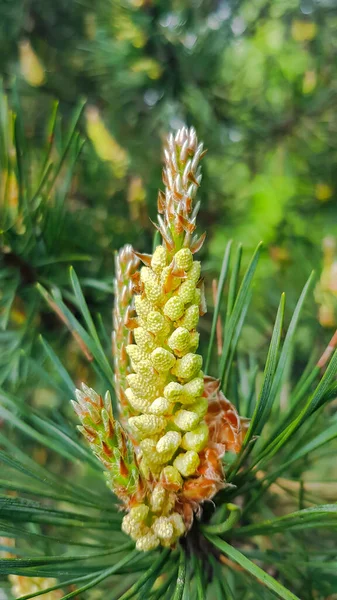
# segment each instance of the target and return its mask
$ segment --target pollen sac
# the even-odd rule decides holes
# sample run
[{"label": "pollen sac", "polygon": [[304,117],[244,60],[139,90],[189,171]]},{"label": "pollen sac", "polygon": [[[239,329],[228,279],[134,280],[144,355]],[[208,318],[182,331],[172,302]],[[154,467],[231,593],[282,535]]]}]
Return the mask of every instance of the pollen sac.
[{"label": "pollen sac", "polygon": [[165,319],[163,315],[158,311],[153,311],[153,310],[148,313],[146,320],[146,327],[148,331],[154,334],[161,332],[165,324]]},{"label": "pollen sac", "polygon": [[125,391],[125,394],[130,405],[136,412],[146,412],[151,404],[151,400],[146,399],[138,396],[133,392],[131,388],[127,388]]},{"label": "pollen sac", "polygon": [[193,282],[189,280],[185,280],[180,286],[178,291],[178,295],[182,301],[186,304],[187,304],[194,301],[195,297],[195,292],[196,290],[194,282]]},{"label": "pollen sac", "polygon": [[170,515],[175,506],[177,497],[175,493],[167,491],[167,497],[162,513],[165,517],[166,516]]},{"label": "pollen sac", "polygon": [[153,306],[151,302],[146,298],[143,298],[139,295],[134,298],[136,311],[138,316],[146,320],[147,317],[149,313],[153,310]]},{"label": "pollen sac", "polygon": [[158,246],[157,246],[153,254],[151,261],[151,266],[153,270],[156,274],[160,274],[165,267],[166,267],[167,259],[167,253],[164,247],[160,245]]},{"label": "pollen sac", "polygon": [[149,529],[144,523],[136,519],[132,518],[130,513],[123,517],[122,524],[122,528],[123,532],[127,533],[134,540],[136,540],[147,533]]},{"label": "pollen sac", "polygon": [[178,268],[187,271],[192,267],[193,261],[193,256],[191,250],[188,248],[182,248],[182,249],[178,251],[175,255],[175,262]]},{"label": "pollen sac", "polygon": [[150,301],[154,303],[155,304],[161,304],[163,300],[164,301],[165,301],[165,297],[163,294],[161,285],[156,281],[151,280],[146,283],[145,284],[145,288],[146,294]]},{"label": "pollen sac", "polygon": [[198,424],[200,420],[199,415],[195,413],[190,410],[186,410],[182,409],[175,413],[173,420],[174,424],[180,429],[184,431],[190,431],[194,429]]},{"label": "pollen sac", "polygon": [[202,297],[202,293],[200,288],[195,288],[193,300],[191,300],[192,303],[197,305],[200,306],[201,301]]},{"label": "pollen sac", "polygon": [[188,380],[192,378],[200,371],[202,364],[202,358],[200,355],[189,353],[177,360],[172,372],[179,379],[184,379]]},{"label": "pollen sac", "polygon": [[143,351],[147,354],[155,349],[155,344],[153,336],[142,327],[137,327],[133,332],[134,338],[138,347]]},{"label": "pollen sac", "polygon": [[191,333],[186,328],[182,327],[178,327],[171,335],[168,340],[168,344],[171,349],[179,356],[181,356],[189,351],[191,344]]},{"label": "pollen sac", "polygon": [[207,398],[202,398],[201,396],[198,401],[191,405],[189,405],[189,409],[198,415],[200,419],[206,415],[208,410],[208,402]]},{"label": "pollen sac", "polygon": [[171,465],[166,465],[162,470],[160,476],[160,480],[166,490],[177,491],[182,487],[183,483],[179,470],[175,466]]},{"label": "pollen sac", "polygon": [[130,344],[126,346],[126,351],[131,360],[136,363],[142,361],[147,360],[148,356],[149,355],[140,348],[140,347],[135,344]]},{"label": "pollen sac", "polygon": [[207,443],[208,439],[208,435],[209,433],[207,425],[204,423],[202,423],[192,431],[187,432],[183,437],[181,445],[185,450],[199,452],[204,449]]},{"label": "pollen sac", "polygon": [[153,490],[151,494],[150,503],[151,501],[151,508],[154,513],[158,513],[162,512],[168,493],[161,484],[157,484]]},{"label": "pollen sac", "polygon": [[189,351],[191,352],[195,352],[197,349],[199,345],[199,340],[200,334],[196,331],[192,331],[190,334],[190,342]]},{"label": "pollen sac", "polygon": [[164,348],[158,347],[152,352],[151,356],[151,360],[154,367],[159,373],[164,373],[170,370],[175,364],[176,360],[173,354]]},{"label": "pollen sac", "polygon": [[135,362],[131,360],[131,365],[136,374],[145,375],[149,380],[153,379],[154,372],[153,367],[153,366],[150,360],[146,359],[145,360],[137,362]]},{"label": "pollen sac", "polygon": [[152,400],[156,397],[156,383],[154,379],[140,374],[132,373],[126,377],[127,381],[129,385],[135,394],[145,399]]},{"label": "pollen sac", "polygon": [[188,272],[187,277],[188,280],[193,281],[196,285],[198,281],[199,280],[201,271],[201,263],[198,261],[194,261],[191,267]]},{"label": "pollen sac", "polygon": [[145,535],[137,539],[136,544],[136,549],[139,551],[149,551],[155,549],[160,544],[160,540],[159,539],[154,533],[150,532]]},{"label": "pollen sac", "polygon": [[182,400],[185,404],[192,403],[200,396],[204,393],[204,381],[202,377],[197,377],[186,383],[183,387],[183,396],[184,400]]},{"label": "pollen sac", "polygon": [[188,307],[185,312],[183,316],[179,321],[179,325],[189,330],[190,331],[196,328],[197,325],[199,320],[199,305],[193,304]]},{"label": "pollen sac", "polygon": [[170,459],[178,448],[181,442],[181,437],[180,433],[173,431],[168,431],[165,435],[161,437],[157,443],[156,448],[157,452],[161,454],[164,453],[170,455]]},{"label": "pollen sac", "polygon": [[155,276],[151,268],[143,266],[140,271],[140,276],[141,282],[145,284],[151,281],[155,281]]},{"label": "pollen sac", "polygon": [[156,341],[158,345],[162,345],[162,346],[167,344],[167,340],[171,332],[172,328],[172,323],[166,318],[165,318],[163,327],[156,335]]},{"label": "pollen sac", "polygon": [[146,461],[153,471],[153,466],[157,467],[163,465],[166,461],[164,456],[159,454],[156,449],[156,441],[150,438],[146,438],[139,443],[140,447],[144,457]]},{"label": "pollen sac", "polygon": [[139,435],[142,439],[150,435],[154,435],[161,432],[165,428],[166,424],[166,419],[155,415],[145,414],[138,416],[129,418],[128,422],[132,430]]},{"label": "pollen sac", "polygon": [[174,529],[172,524],[169,518],[165,517],[160,517],[155,520],[155,521],[152,526],[152,528],[155,534],[158,538],[162,539],[167,540],[171,539],[174,533]]},{"label": "pollen sac", "polygon": [[164,307],[164,314],[172,321],[177,321],[183,315],[184,311],[184,304],[182,300],[177,296],[172,296],[166,303]]},{"label": "pollen sac", "polygon": [[135,507],[131,509],[129,514],[131,519],[135,521],[140,522],[145,521],[149,511],[149,507],[144,504],[140,504]]},{"label": "pollen sac", "polygon": [[184,389],[182,385],[177,382],[170,382],[169,384],[165,386],[164,391],[164,397],[171,402],[175,402],[180,401],[180,400],[183,395],[183,393]]},{"label": "pollen sac", "polygon": [[199,465],[200,461],[198,454],[196,451],[191,450],[187,452],[179,454],[174,461],[173,466],[180,472],[183,477],[188,477],[194,474]]},{"label": "pollen sac", "polygon": [[161,416],[166,414],[167,415],[171,414],[173,406],[171,402],[164,397],[160,397],[156,398],[150,405],[147,412],[157,415]]},{"label": "pollen sac", "polygon": [[176,512],[175,512],[171,514],[169,518],[171,523],[172,523],[174,531],[176,537],[180,537],[184,534],[186,530],[184,522],[180,514]]}]

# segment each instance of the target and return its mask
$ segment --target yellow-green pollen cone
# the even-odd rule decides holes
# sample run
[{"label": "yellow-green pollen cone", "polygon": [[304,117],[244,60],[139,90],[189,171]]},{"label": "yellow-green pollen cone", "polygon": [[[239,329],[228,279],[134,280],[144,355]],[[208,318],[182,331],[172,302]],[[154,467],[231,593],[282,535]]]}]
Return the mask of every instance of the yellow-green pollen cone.
[{"label": "yellow-green pollen cone", "polygon": [[158,227],[164,242],[156,248],[152,256],[138,255],[145,264],[140,270],[134,302],[136,318],[133,322],[133,343],[125,346],[133,372],[126,377],[128,387],[124,392],[135,416],[128,418],[128,428],[140,447],[139,463],[142,477],[152,483],[148,501],[131,509],[123,520],[123,530],[136,540],[137,549],[148,550],[160,545],[171,546],[186,530],[182,517],[176,510],[176,501],[186,479],[195,475],[200,462],[199,454],[208,443],[208,427],[204,420],[207,409],[207,400],[203,398],[204,384],[201,355],[197,353],[199,335],[196,329],[200,315],[205,312],[205,306],[200,263],[194,259],[194,253],[202,244],[204,238],[196,239],[192,237],[198,207],[191,206],[201,178],[198,165],[202,152],[202,146],[198,144],[194,130],[183,129],[174,137],[170,136],[165,154],[165,166],[163,179],[166,186],[166,194],[160,193],[158,207],[160,214]]},{"label": "yellow-green pollen cone", "polygon": [[[170,547],[191,527],[194,511],[199,511],[201,502],[212,497],[222,483],[222,467],[212,448],[208,448],[209,428],[204,418],[208,410],[201,356],[197,352],[199,341],[197,329],[199,318],[206,311],[200,262],[193,257],[201,247],[205,236],[194,236],[198,205],[194,201],[201,178],[199,162],[204,153],[193,129],[183,128],[168,138],[163,175],[165,192],[158,192],[158,228],[162,239],[152,255],[135,254],[130,246],[123,247],[116,258],[116,272],[113,347],[115,363],[115,385],[122,427],[114,417],[109,396],[102,397],[85,385],[77,393],[74,408],[82,423],[80,429],[97,457],[105,465],[108,485],[120,499],[126,512],[121,529],[135,541],[138,550],[149,551],[160,545]],[[145,265],[136,273],[139,258]],[[208,480],[210,470],[214,475],[213,479]]]}]

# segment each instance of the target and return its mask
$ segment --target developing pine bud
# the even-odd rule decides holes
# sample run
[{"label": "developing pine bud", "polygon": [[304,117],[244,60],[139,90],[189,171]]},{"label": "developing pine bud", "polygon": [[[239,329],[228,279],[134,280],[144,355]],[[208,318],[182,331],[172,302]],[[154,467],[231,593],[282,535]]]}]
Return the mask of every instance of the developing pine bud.
[{"label": "developing pine bud", "polygon": [[154,372],[153,366],[150,360],[146,359],[145,360],[137,362],[131,360],[131,365],[133,369],[136,373],[141,375],[144,376],[150,380],[154,378],[155,373]]},{"label": "developing pine bud", "polygon": [[156,282],[156,279],[154,274],[151,268],[143,266],[140,271],[140,279],[143,284],[149,283],[150,281],[155,282]]},{"label": "developing pine bud", "polygon": [[136,519],[132,518],[130,513],[123,517],[122,524],[122,531],[130,536],[134,540],[136,540],[147,533],[148,529],[144,523]]},{"label": "developing pine bud", "polygon": [[166,461],[166,455],[157,453],[156,445],[156,441],[150,438],[146,438],[141,441],[139,445],[147,464],[152,471],[158,471],[157,467],[163,465]]}]

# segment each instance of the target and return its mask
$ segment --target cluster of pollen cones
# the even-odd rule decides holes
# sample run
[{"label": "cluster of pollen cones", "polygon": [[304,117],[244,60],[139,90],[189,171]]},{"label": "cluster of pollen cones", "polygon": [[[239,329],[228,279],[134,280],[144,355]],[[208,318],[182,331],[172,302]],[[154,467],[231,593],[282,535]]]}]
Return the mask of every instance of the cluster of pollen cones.
[{"label": "cluster of pollen cones", "polygon": [[127,513],[123,520],[123,530],[134,539],[139,550],[149,550],[159,545],[172,546],[191,527],[195,513],[200,515],[203,502],[211,499],[226,484],[222,458],[226,451],[239,452],[246,429],[246,420],[240,418],[235,408],[224,396],[217,380],[204,374],[202,370],[202,356],[196,353],[199,344],[198,321],[206,310],[201,264],[193,258],[203,244],[205,236],[194,235],[199,204],[194,201],[201,179],[199,162],[204,154],[203,145],[199,144],[194,129],[183,128],[167,140],[163,178],[166,192],[160,192],[158,198],[158,229],[162,239],[152,255],[136,253],[129,244],[121,249],[116,257],[114,324],[112,344],[115,366],[115,390],[119,408],[119,422],[113,416],[109,394],[103,398],[85,385],[77,393],[77,402],[74,407],[82,423],[80,428],[95,454],[105,466],[108,485],[122,501]]}]

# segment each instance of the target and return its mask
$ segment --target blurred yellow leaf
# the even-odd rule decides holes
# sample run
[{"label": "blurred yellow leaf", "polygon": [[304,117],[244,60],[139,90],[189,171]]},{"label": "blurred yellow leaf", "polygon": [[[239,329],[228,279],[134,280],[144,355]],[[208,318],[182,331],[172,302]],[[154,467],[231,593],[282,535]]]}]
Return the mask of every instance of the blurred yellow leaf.
[{"label": "blurred yellow leaf", "polygon": [[299,20],[295,19],[292,23],[291,29],[291,33],[294,40],[300,42],[309,41],[315,38],[317,31],[317,27],[316,23],[312,22]]},{"label": "blurred yellow leaf", "polygon": [[304,94],[310,94],[315,88],[317,83],[317,79],[316,72],[311,70],[305,72],[303,80],[302,90]]},{"label": "blurred yellow leaf", "polygon": [[86,110],[86,125],[87,133],[94,147],[97,154],[102,160],[110,162],[111,164],[114,175],[118,178],[124,177],[126,173],[128,164],[128,156],[126,152],[117,142],[106,127],[97,108],[89,105]]},{"label": "blurred yellow leaf", "polygon": [[37,87],[41,86],[45,81],[45,71],[43,66],[37,55],[34,51],[29,41],[27,40],[22,40],[19,45],[20,70],[22,75],[27,82],[32,86]]},{"label": "blurred yellow leaf", "polygon": [[143,58],[135,61],[131,67],[131,70],[135,73],[143,73],[147,75],[151,79],[158,79],[162,73],[162,69],[159,63],[155,60],[151,58]]},{"label": "blurred yellow leaf", "polygon": [[323,183],[318,183],[315,188],[315,194],[318,201],[324,202],[328,200],[332,197],[333,193],[333,189],[327,184]]}]

